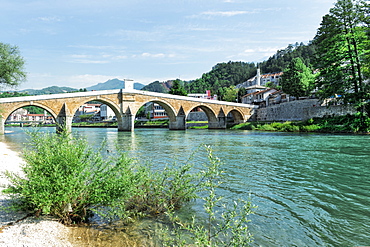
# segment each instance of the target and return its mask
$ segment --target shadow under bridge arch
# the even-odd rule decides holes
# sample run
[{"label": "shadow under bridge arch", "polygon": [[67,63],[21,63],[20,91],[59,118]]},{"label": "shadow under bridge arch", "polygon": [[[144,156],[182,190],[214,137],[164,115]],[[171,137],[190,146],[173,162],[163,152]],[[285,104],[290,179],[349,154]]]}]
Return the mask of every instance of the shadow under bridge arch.
[{"label": "shadow under bridge arch", "polygon": [[[205,105],[199,105],[197,106],[192,108],[187,114],[187,118],[188,120],[192,120],[192,116],[196,115],[194,114],[203,115],[206,119],[203,120],[208,120],[208,128],[211,129],[225,129],[226,127],[226,117],[224,111],[220,108],[218,112],[215,112],[215,110]],[[204,119],[199,119],[202,120]]]},{"label": "shadow under bridge arch", "polygon": [[242,113],[238,110],[234,109],[230,111],[229,111],[227,115],[226,116],[227,122],[232,122],[233,124],[237,124],[244,123],[245,121],[245,120]]},{"label": "shadow under bridge arch", "polygon": [[[156,105],[161,107],[165,112],[166,117],[168,117],[169,121],[169,129],[172,130],[184,130],[185,128],[185,114],[181,106],[180,109],[176,110],[172,105],[165,101],[155,99],[157,100],[151,100],[143,104],[144,105],[137,106],[133,108],[128,107],[127,110],[124,115],[131,115],[135,117],[136,118],[141,108],[144,107],[146,112],[149,114],[152,114],[153,119],[154,118],[154,114],[156,106]],[[151,112],[151,109],[153,109],[153,112]],[[133,130],[133,128],[130,129]]]}]

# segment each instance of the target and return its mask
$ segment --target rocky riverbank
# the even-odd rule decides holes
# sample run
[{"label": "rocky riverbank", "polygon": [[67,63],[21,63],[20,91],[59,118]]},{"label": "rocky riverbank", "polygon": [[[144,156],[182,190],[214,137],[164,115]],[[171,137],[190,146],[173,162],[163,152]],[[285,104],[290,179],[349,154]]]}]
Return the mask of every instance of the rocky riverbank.
[{"label": "rocky riverbank", "polygon": [[29,247],[34,246],[68,246],[73,246],[69,241],[70,231],[68,228],[54,220],[49,218],[45,218],[27,217],[27,212],[8,212],[4,209],[9,203],[9,199],[1,193],[3,186],[9,183],[2,173],[7,170],[14,172],[21,172],[21,164],[24,162],[17,152],[12,151],[5,143],[0,142],[0,223],[0,246],[10,246],[14,247],[27,246]]}]

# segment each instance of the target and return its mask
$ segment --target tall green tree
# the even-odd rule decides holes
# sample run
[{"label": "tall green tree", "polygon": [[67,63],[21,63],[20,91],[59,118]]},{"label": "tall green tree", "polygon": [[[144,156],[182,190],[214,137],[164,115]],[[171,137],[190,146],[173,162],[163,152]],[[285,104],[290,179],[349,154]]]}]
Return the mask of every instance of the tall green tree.
[{"label": "tall green tree", "polygon": [[303,62],[298,56],[297,58],[293,58],[287,68],[284,72],[281,79],[281,86],[283,91],[297,98],[304,96],[308,96],[310,92],[313,88],[314,82],[314,76],[312,72]]},{"label": "tall green tree", "polygon": [[329,14],[324,16],[320,27],[313,41],[316,46],[316,54],[314,62],[315,68],[319,69],[320,75],[317,80],[318,94],[322,99],[340,95],[339,99],[346,103],[353,103],[357,106],[359,111],[363,112],[365,105],[370,98],[370,91],[368,77],[365,72],[369,70],[369,18],[369,4],[361,0],[338,0],[334,7],[330,10]]},{"label": "tall green tree", "polygon": [[237,101],[238,93],[238,89],[234,86],[230,86],[226,88],[225,89],[224,94],[222,99],[225,101],[231,102],[235,102]]},{"label": "tall green tree", "polygon": [[23,58],[20,54],[18,47],[6,44],[0,42],[0,86],[16,86],[26,79],[26,74],[24,71],[24,66],[25,62]]},{"label": "tall green tree", "polygon": [[174,80],[173,84],[169,92],[171,94],[185,96],[187,96],[187,92],[183,86],[182,83],[182,81],[178,79]]}]

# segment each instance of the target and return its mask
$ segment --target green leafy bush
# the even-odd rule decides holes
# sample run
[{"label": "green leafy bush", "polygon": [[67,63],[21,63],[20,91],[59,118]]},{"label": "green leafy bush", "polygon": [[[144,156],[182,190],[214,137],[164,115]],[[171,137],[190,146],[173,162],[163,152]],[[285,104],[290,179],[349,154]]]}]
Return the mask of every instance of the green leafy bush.
[{"label": "green leafy bush", "polygon": [[300,131],[305,132],[315,132],[321,129],[322,128],[318,125],[313,124],[311,125],[305,125],[300,127]]},{"label": "green leafy bush", "polygon": [[213,155],[213,151],[210,147],[206,147],[209,163],[203,165],[206,167],[203,169],[204,177],[202,184],[206,188],[205,193],[201,198],[204,203],[203,208],[207,216],[206,222],[202,222],[193,215],[191,222],[185,222],[178,217],[171,211],[166,212],[173,224],[171,232],[174,237],[168,238],[162,231],[162,238],[165,246],[233,246],[237,247],[244,246],[249,246],[253,239],[249,231],[248,226],[249,221],[248,217],[257,206],[252,205],[250,200],[246,201],[238,199],[229,204],[224,202],[224,198],[217,195],[217,189],[223,182],[223,173],[221,169],[222,163],[219,158]]},{"label": "green leafy bush", "polygon": [[6,171],[6,175],[12,184],[4,191],[13,197],[14,201],[13,208],[19,210],[27,210],[37,215],[44,214],[56,216],[65,224],[87,221],[91,212],[96,213],[107,219],[130,219],[143,215],[163,213],[171,209],[181,207],[183,203],[196,197],[195,193],[203,188],[193,185],[199,183],[200,175],[190,171],[193,165],[188,165],[180,167],[169,167],[162,171],[154,171],[147,166],[140,166],[121,152],[115,155],[102,155],[100,150],[93,150],[84,139],[76,138],[64,133],[59,135],[55,134],[32,132],[31,137],[31,144],[24,157],[26,164],[22,168],[24,175],[19,175]]},{"label": "green leafy bush", "polygon": [[305,121],[293,122],[288,121],[283,123],[279,122],[267,123],[255,122],[251,122],[239,124],[232,127],[231,129],[253,130],[266,131],[296,132],[322,132],[355,133],[370,132],[370,118],[364,114],[358,113],[354,115],[338,116],[333,117],[313,118],[309,119]]}]

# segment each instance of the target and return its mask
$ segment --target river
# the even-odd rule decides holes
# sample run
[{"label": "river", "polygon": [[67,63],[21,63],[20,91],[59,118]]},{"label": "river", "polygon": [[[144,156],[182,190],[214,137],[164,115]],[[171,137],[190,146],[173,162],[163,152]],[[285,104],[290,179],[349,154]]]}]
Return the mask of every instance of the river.
[{"label": "river", "polygon": [[[115,129],[93,128],[74,128],[74,133],[86,137],[92,145],[97,145],[106,139],[109,149],[113,150],[117,144],[131,156],[143,162],[149,160],[156,165],[161,166],[167,163],[186,161],[193,152],[197,163],[204,161],[204,151],[196,151],[200,145],[210,145],[223,163],[222,169],[226,172],[225,181],[220,191],[227,199],[243,198],[247,200],[250,195],[253,204],[258,206],[255,214],[251,216],[250,230],[254,236],[254,245],[259,246],[359,246],[370,245],[370,135],[350,135],[316,134],[262,132],[235,130],[200,130],[170,131],[166,129],[137,129],[133,132],[119,132]],[[22,128],[10,128],[6,131],[13,131],[0,139],[19,150],[27,138]]]}]

